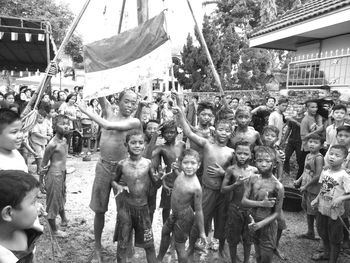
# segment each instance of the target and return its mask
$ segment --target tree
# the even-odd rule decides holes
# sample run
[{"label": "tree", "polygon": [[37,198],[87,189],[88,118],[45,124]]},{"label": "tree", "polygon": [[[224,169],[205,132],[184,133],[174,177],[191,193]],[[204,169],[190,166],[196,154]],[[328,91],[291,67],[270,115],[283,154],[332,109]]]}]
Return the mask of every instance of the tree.
[{"label": "tree", "polygon": [[[46,20],[50,22],[52,29],[52,35],[56,44],[59,46],[62,42],[67,30],[69,25],[73,22],[74,16],[67,4],[58,4],[53,0],[0,0],[0,15]],[[75,61],[80,59],[78,52],[82,47],[82,41],[80,35],[74,35],[69,43],[69,47],[65,49],[66,53],[71,56],[72,60]]]}]

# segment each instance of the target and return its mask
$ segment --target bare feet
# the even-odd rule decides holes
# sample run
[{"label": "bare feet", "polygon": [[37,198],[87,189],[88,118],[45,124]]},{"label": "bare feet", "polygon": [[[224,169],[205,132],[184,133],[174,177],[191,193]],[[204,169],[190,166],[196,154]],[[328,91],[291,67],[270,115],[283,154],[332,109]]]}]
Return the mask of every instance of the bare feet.
[{"label": "bare feet", "polygon": [[67,219],[63,219],[65,220],[61,220],[61,222],[60,226],[65,227],[69,226],[68,225],[69,220]]},{"label": "bare feet", "polygon": [[60,238],[64,238],[68,237],[68,234],[65,232],[60,230],[58,230],[54,232],[53,231],[53,235],[56,237]]},{"label": "bare feet", "polygon": [[222,260],[224,262],[228,262],[228,260],[229,258],[224,249],[220,250],[219,249],[218,255],[220,260]]},{"label": "bare feet", "polygon": [[101,251],[103,249],[99,248],[95,248],[95,249],[92,254],[91,259],[91,260],[88,261],[91,262],[103,263]]},{"label": "bare feet", "polygon": [[274,251],[274,254],[281,260],[287,260],[287,258],[284,254],[280,252],[278,248],[277,247]]}]

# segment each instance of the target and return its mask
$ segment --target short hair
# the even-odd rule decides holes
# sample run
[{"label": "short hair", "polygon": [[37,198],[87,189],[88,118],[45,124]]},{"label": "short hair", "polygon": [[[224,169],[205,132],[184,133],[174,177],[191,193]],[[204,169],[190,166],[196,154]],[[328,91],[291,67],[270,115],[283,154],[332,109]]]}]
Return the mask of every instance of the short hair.
[{"label": "short hair", "polygon": [[96,99],[92,99],[89,101],[89,105],[92,106],[93,106],[93,102],[98,100]]},{"label": "short hair", "polygon": [[341,145],[337,144],[332,146],[331,145],[330,150],[334,149],[338,149],[342,151],[344,158],[346,158],[348,154],[348,149],[343,145]]},{"label": "short hair", "polygon": [[20,208],[20,204],[27,194],[27,193],[36,188],[39,188],[40,185],[38,180],[30,174],[23,171],[17,170],[2,170],[0,173],[0,211],[5,207],[9,205],[14,208]]},{"label": "short hair", "polygon": [[225,124],[229,125],[229,126],[232,131],[232,126],[230,125],[232,125],[230,121],[226,119],[220,119],[216,122],[215,127],[216,129],[220,124],[224,124],[227,125]]},{"label": "short hair", "polygon": [[153,123],[157,123],[155,124],[159,125],[159,122],[156,120],[150,119],[148,122],[144,123],[143,124],[143,130],[144,132],[147,128],[148,124]]},{"label": "short hair", "polygon": [[308,106],[312,103],[316,103],[318,107],[318,103],[317,100],[307,100],[305,103],[306,107],[310,107]]},{"label": "short hair", "polygon": [[350,126],[346,125],[342,125],[344,126],[339,126],[337,129],[337,134],[342,131],[344,131],[348,133],[350,133]]},{"label": "short hair", "polygon": [[325,139],[324,137],[319,135],[320,134],[313,133],[312,134],[306,137],[306,139],[307,141],[311,139],[320,141],[321,146],[324,142],[325,140]]},{"label": "short hair", "polygon": [[279,104],[285,103],[289,103],[289,102],[288,98],[284,97],[280,97],[282,98],[279,98],[278,103]]},{"label": "short hair", "polygon": [[198,103],[197,110],[197,114],[199,115],[203,110],[208,109],[212,111],[213,114],[214,110],[214,107],[212,103],[208,101],[202,101]]},{"label": "short hair", "polygon": [[267,103],[269,99],[273,99],[276,104],[276,98],[271,96],[270,96],[268,97],[267,97],[266,101]]},{"label": "short hair", "polygon": [[76,93],[70,93],[67,97],[65,101],[67,104],[69,101],[73,96],[77,97]]},{"label": "short hair", "polygon": [[270,125],[268,125],[264,127],[262,133],[263,134],[266,132],[274,132],[278,138],[279,134],[279,130],[276,126]]},{"label": "short hair", "polygon": [[243,112],[243,113],[247,112],[251,117],[251,111],[249,107],[247,106],[241,106],[237,107],[236,111],[235,116],[239,116],[237,115],[241,113]]},{"label": "short hair", "polygon": [[194,158],[198,161],[196,162],[200,162],[200,157],[198,152],[190,148],[184,150],[179,158],[179,160],[181,163],[186,156],[191,156],[196,157]]},{"label": "short hair", "polygon": [[1,108],[0,111],[0,134],[2,133],[5,127],[15,122],[20,120],[20,115],[17,113],[9,109],[5,108]]},{"label": "short hair", "polygon": [[347,112],[347,107],[346,106],[342,104],[337,104],[339,105],[335,105],[333,108],[333,112],[337,110],[344,110],[346,114]]},{"label": "short hair", "polygon": [[137,94],[135,92],[130,89],[126,89],[124,90],[121,92],[120,92],[118,100],[121,101],[126,94],[130,92],[130,93]]},{"label": "short hair", "polygon": [[233,100],[237,100],[235,101],[239,102],[239,98],[235,97],[234,96],[231,100],[231,103]]},{"label": "short hair", "polygon": [[136,136],[141,135],[143,139],[144,137],[144,133],[139,129],[131,129],[133,130],[128,131],[126,137],[126,143],[127,143],[131,140],[129,139],[133,136]]},{"label": "short hair", "polygon": [[47,111],[46,111],[43,109],[39,109],[38,112],[38,114],[45,118],[45,116],[46,118],[48,114]]},{"label": "short hair", "polygon": [[251,148],[251,144],[247,141],[244,140],[240,141],[239,141],[234,144],[234,148],[235,150],[240,146],[247,146]]},{"label": "short hair", "polygon": [[275,163],[276,159],[276,152],[273,148],[266,146],[257,146],[255,149],[255,157],[259,154],[263,154],[267,153]]},{"label": "short hair", "polygon": [[198,101],[199,100],[199,96],[197,95],[195,95],[192,97]]},{"label": "short hair", "polygon": [[165,122],[164,122],[161,128],[161,134],[163,135],[165,131],[165,130],[170,129],[175,129],[177,133],[177,126],[175,120],[170,120]]},{"label": "short hair", "polygon": [[213,99],[219,98],[217,99],[221,100],[221,96],[214,96],[216,97]]}]

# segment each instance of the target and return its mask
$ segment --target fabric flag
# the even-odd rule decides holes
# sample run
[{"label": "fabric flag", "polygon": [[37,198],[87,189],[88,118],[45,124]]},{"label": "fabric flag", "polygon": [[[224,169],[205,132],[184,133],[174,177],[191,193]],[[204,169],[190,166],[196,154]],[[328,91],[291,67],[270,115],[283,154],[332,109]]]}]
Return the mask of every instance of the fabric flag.
[{"label": "fabric flag", "polygon": [[88,99],[110,95],[121,91],[126,88],[141,85],[152,80],[163,76],[168,73],[172,62],[171,55],[171,49],[168,35],[164,27],[165,21],[165,15],[164,12],[137,27],[110,38],[103,39],[84,46],[84,56],[85,76],[84,97]]}]

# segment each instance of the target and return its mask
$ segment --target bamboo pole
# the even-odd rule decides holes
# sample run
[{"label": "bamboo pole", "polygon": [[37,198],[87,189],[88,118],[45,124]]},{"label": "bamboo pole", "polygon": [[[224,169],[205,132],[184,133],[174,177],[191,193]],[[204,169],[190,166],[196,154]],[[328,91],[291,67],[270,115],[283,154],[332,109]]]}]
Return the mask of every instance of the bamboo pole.
[{"label": "bamboo pole", "polygon": [[121,32],[123,18],[125,9],[126,0],[123,0],[122,6],[121,13],[119,21],[118,30],[118,34],[122,33]]},{"label": "bamboo pole", "polygon": [[54,58],[50,64],[48,65],[46,70],[45,75],[38,88],[33,95],[31,99],[22,114],[22,118],[25,119],[32,109],[32,106],[34,111],[37,107],[46,88],[48,83],[51,81],[52,75],[49,73],[52,67],[51,64],[52,63],[56,64],[63,53],[66,45],[73,34],[73,33],[77,26],[80,20],[87,8],[91,0],[86,0],[86,1],[81,10],[74,20],[60,46]]},{"label": "bamboo pole", "polygon": [[194,21],[195,23],[195,27],[199,35],[201,44],[205,51],[209,62],[210,67],[213,73],[213,74],[218,86],[219,86],[219,90],[222,96],[224,93],[219,75],[216,70],[210,54],[205,40],[203,34],[198,25],[198,23],[196,19],[191,5],[190,0],[187,0],[188,5]]}]

